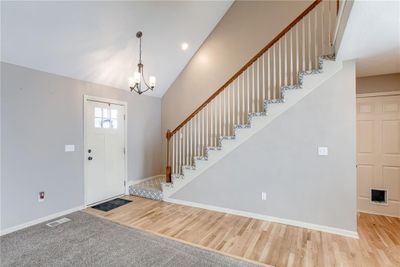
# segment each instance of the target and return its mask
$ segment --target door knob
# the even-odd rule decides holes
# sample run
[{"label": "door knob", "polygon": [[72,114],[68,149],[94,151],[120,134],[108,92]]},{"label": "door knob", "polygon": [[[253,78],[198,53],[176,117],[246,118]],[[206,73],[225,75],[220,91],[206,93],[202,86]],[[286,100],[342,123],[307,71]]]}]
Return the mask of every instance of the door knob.
[{"label": "door knob", "polygon": [[88,160],[92,160],[93,159],[90,155],[88,158]]}]

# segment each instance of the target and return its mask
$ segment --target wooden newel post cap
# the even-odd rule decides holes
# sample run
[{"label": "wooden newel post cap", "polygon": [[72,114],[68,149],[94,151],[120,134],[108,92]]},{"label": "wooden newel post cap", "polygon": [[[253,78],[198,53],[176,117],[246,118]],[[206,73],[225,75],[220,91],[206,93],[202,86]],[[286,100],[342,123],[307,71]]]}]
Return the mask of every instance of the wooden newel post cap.
[{"label": "wooden newel post cap", "polygon": [[168,129],[166,133],[166,138],[169,140],[172,136],[171,131]]}]

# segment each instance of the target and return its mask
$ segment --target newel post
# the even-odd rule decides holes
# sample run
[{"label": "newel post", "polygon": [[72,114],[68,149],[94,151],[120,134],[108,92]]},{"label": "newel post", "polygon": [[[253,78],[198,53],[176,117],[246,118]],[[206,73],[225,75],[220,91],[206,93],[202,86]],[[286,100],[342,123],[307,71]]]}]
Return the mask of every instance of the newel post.
[{"label": "newel post", "polygon": [[170,139],[172,136],[170,129],[169,131],[168,129],[166,133],[167,143],[167,158],[166,165],[167,163],[166,170],[166,182],[169,183],[171,182],[171,173],[170,158],[169,145]]}]

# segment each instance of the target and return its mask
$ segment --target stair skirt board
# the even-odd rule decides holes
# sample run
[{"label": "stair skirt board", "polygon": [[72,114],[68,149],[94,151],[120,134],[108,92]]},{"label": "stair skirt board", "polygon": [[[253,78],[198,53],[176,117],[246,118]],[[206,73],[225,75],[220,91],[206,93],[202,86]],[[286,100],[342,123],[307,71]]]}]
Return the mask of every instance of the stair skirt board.
[{"label": "stair skirt board", "polygon": [[161,185],[164,198],[168,198],[185,186],[202,173],[239,146],[260,130],[264,128],[270,123],[290,108],[298,103],[306,96],[342,69],[342,62],[336,62],[332,56],[321,56],[319,69],[302,72],[299,75],[300,81],[300,85],[282,86],[282,99],[268,100],[264,101],[265,112],[252,113],[248,115],[248,124],[234,126],[234,136],[224,137],[220,137],[220,144],[216,147],[207,147],[205,157],[194,157],[194,165],[186,166],[182,166],[182,174],[172,174],[172,183],[161,182]]},{"label": "stair skirt board", "polygon": [[281,218],[272,216],[264,215],[256,213],[243,211],[226,208],[210,205],[182,200],[171,198],[164,198],[164,201],[176,204],[199,208],[224,213],[245,217],[257,219],[270,222],[283,224],[298,227],[329,233],[343,236],[352,238],[359,239],[358,231],[352,231],[344,229],[321,225],[305,222],[288,219]]}]

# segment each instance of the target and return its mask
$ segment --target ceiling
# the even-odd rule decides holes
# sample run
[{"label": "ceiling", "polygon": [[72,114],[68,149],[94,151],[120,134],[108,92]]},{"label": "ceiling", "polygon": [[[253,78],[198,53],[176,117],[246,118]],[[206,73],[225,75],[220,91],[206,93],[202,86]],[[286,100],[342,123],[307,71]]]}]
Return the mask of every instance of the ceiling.
[{"label": "ceiling", "polygon": [[400,1],[365,1],[355,0],[346,28],[338,55],[338,59],[345,60],[356,59],[356,65],[357,77],[394,73],[400,73]]},{"label": "ceiling", "polygon": [[[134,2],[34,2],[1,2],[1,61],[73,78],[128,90],[128,79],[136,69],[138,58],[138,41],[135,35],[140,29],[143,33],[143,53],[142,58],[145,69],[145,76],[154,75],[157,79],[156,89],[148,95],[160,97],[165,93],[193,55],[229,8],[233,1],[214,1]],[[190,46],[185,52],[181,48],[181,42],[187,42]]]}]

